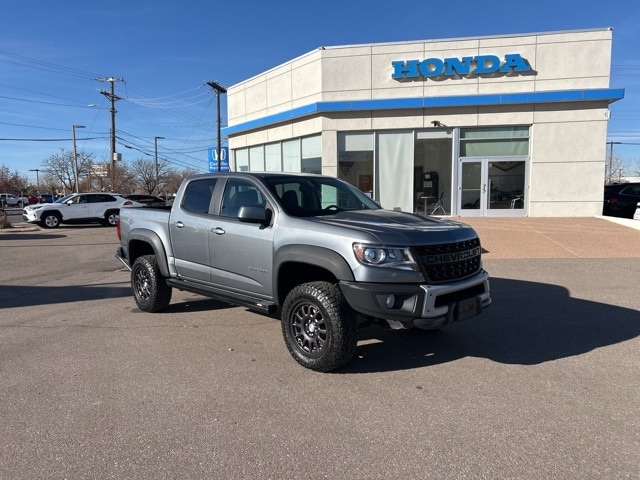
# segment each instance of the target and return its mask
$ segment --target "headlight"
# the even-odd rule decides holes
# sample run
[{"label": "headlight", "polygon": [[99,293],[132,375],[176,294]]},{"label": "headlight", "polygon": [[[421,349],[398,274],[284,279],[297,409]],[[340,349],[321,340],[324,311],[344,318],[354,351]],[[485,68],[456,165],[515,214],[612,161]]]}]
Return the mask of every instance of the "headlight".
[{"label": "headlight", "polygon": [[378,267],[416,271],[420,271],[410,252],[409,248],[405,248],[378,246],[374,246],[359,244],[354,244],[353,247],[355,255],[359,262],[365,265]]}]

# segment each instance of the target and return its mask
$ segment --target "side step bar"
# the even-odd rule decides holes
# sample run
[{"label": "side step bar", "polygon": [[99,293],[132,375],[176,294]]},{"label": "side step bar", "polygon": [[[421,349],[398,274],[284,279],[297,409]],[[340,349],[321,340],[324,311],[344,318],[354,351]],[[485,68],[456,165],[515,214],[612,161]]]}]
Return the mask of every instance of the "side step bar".
[{"label": "side step bar", "polygon": [[242,294],[236,293],[231,293],[225,290],[205,286],[182,280],[170,279],[166,279],[166,284],[175,288],[215,299],[235,305],[244,306],[248,308],[258,310],[270,314],[277,312],[277,305],[272,302]]}]

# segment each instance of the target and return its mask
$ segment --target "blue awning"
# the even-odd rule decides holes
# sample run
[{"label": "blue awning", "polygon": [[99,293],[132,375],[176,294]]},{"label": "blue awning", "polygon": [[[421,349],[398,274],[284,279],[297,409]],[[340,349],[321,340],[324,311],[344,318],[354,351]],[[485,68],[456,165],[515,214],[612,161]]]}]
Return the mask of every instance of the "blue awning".
[{"label": "blue awning", "polygon": [[225,135],[232,135],[268,126],[317,114],[336,112],[376,111],[385,110],[442,108],[528,104],[606,101],[611,103],[624,98],[624,89],[597,89],[550,91],[497,94],[404,98],[318,102],[279,113],[222,128],[221,133]]}]

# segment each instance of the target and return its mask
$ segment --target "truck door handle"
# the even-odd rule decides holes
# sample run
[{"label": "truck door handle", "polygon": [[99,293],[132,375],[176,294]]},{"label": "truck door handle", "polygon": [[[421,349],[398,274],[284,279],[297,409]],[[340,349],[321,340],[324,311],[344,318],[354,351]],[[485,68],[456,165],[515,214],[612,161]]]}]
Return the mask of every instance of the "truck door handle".
[{"label": "truck door handle", "polygon": [[183,228],[184,226],[183,222],[181,221],[177,221],[173,223],[173,227],[174,226],[178,228]]},{"label": "truck door handle", "polygon": [[221,235],[225,234],[225,232],[223,228],[219,227],[216,227],[211,229],[211,231],[217,235]]}]

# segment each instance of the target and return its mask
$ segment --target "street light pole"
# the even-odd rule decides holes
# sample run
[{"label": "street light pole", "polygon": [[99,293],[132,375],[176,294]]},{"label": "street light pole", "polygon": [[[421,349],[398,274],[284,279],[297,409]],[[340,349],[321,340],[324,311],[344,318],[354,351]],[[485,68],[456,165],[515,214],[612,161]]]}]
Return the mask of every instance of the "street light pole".
[{"label": "street light pole", "polygon": [[221,170],[221,165],[222,161],[221,154],[221,125],[220,102],[220,93],[227,93],[226,89],[214,81],[210,81],[206,83],[216,91],[217,105],[217,158],[218,172],[222,171]]},{"label": "street light pole", "polygon": [[73,164],[74,170],[75,192],[79,194],[79,177],[76,146],[75,128],[86,128],[82,125],[72,125],[72,129],[73,151]]},{"label": "street light pole", "polygon": [[155,152],[155,185],[154,192],[157,196],[159,193],[159,174],[158,153],[158,142],[157,144],[158,139],[164,139],[164,137],[159,136],[155,136],[154,138]]},{"label": "street light pole", "polygon": [[37,192],[38,196],[40,194],[39,177],[39,171],[42,171],[39,169],[31,169],[28,171],[34,171],[36,172],[37,182]]}]

